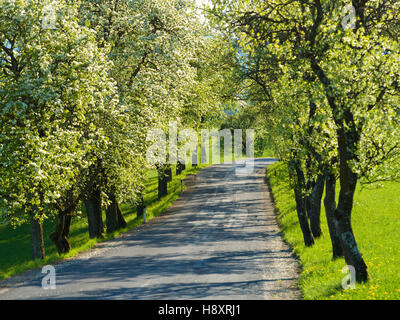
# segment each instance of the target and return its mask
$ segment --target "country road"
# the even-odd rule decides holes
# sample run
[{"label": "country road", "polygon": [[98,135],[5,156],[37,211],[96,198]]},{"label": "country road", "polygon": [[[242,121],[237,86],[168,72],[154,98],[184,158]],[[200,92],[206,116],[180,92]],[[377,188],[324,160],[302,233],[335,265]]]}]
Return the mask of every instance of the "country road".
[{"label": "country road", "polygon": [[237,176],[234,171],[240,164],[222,164],[208,167],[200,172],[196,177],[194,185],[161,216],[113,240],[101,244],[95,249],[80,255],[73,259],[56,265],[56,289],[43,289],[41,285],[44,275],[38,269],[0,284],[0,299],[186,299],[300,299],[300,293],[296,285],[298,274],[298,265],[289,248],[283,241],[277,224],[272,202],[264,179],[266,166],[274,161],[270,159],[256,159],[254,171],[246,176]]}]

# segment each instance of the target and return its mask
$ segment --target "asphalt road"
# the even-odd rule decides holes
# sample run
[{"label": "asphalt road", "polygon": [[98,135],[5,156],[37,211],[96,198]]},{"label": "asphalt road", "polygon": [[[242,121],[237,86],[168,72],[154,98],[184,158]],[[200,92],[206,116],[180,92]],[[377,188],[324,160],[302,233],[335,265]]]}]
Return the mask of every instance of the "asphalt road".
[{"label": "asphalt road", "polygon": [[73,259],[56,265],[56,289],[42,289],[42,280],[45,275],[38,269],[0,284],[0,299],[227,299],[297,299],[301,296],[296,286],[298,265],[289,248],[283,241],[276,220],[272,203],[264,179],[266,166],[274,160],[256,158],[253,172],[243,175],[236,174],[240,164],[229,164],[215,165],[202,170],[193,181],[193,186],[162,216],[154,219],[142,226]]}]

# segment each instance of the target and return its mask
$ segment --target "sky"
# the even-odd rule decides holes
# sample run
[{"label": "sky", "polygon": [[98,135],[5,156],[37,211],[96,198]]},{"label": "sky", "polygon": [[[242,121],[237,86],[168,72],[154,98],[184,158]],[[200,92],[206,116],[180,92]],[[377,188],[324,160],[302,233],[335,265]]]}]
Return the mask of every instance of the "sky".
[{"label": "sky", "polygon": [[[211,0],[196,0],[196,5],[200,8],[201,8],[206,4],[210,4],[211,2]],[[199,15],[199,19],[203,22],[205,21],[205,19],[201,11],[202,10],[199,10],[198,15]]]},{"label": "sky", "polygon": [[196,0],[197,5],[201,6],[203,4],[208,4],[212,2],[209,0]]}]

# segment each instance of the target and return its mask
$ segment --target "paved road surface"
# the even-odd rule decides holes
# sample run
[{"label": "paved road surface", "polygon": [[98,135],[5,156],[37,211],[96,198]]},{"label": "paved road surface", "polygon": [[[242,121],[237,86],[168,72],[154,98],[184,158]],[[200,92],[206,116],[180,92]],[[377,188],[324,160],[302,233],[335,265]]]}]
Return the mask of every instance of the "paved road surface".
[{"label": "paved road surface", "polygon": [[44,290],[41,286],[43,275],[37,269],[21,277],[14,278],[4,284],[0,284],[0,299],[219,299],[297,299],[301,296],[296,286],[298,264],[287,245],[283,242],[276,222],[271,199],[264,181],[265,167],[273,161],[266,159],[256,159],[253,173],[245,176],[239,176],[235,174],[238,164],[215,165],[205,169],[198,174],[193,188],[187,191],[163,216],[153,219],[147,224],[114,240],[101,244],[99,248],[83,254],[72,260],[56,265],[56,290]]}]

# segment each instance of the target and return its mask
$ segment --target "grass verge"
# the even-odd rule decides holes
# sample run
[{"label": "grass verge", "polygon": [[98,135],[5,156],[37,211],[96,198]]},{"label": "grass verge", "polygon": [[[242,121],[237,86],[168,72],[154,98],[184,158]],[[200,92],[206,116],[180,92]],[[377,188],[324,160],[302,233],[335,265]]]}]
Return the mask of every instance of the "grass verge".
[{"label": "grass verge", "polygon": [[367,264],[371,280],[364,284],[356,284],[356,289],[343,290],[341,285],[345,274],[342,273],[342,269],[346,264],[343,258],[332,260],[331,245],[324,209],[322,205],[321,218],[321,226],[323,235],[310,249],[304,246],[302,234],[298,223],[293,191],[289,188],[288,172],[286,166],[279,162],[268,167],[267,175],[274,198],[278,214],[278,221],[283,231],[285,240],[293,247],[294,252],[299,258],[302,270],[299,281],[299,285],[302,291],[304,300],[323,300],[327,299],[336,300],[400,300],[400,183],[390,182],[385,183],[382,187],[366,188],[357,187],[352,216],[352,222],[355,235],[360,250]]}]

